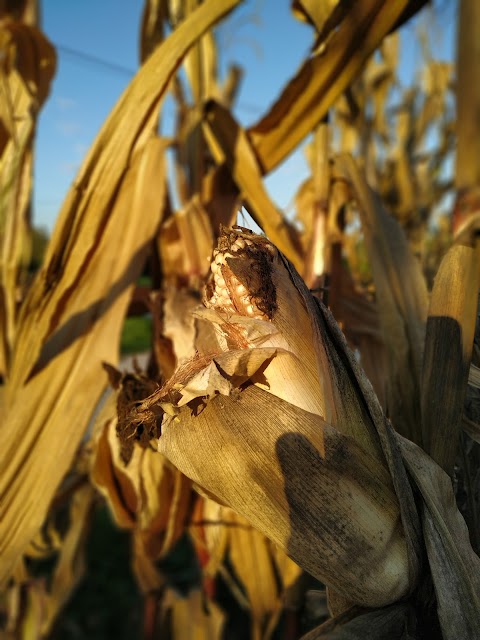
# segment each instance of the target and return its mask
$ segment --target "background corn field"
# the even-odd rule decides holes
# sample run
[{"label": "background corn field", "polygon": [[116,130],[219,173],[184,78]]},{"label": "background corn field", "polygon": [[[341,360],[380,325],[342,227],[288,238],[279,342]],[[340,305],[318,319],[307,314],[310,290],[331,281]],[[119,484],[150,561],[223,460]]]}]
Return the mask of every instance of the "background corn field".
[{"label": "background corn field", "polygon": [[[422,0],[292,1],[292,18],[312,26],[312,51],[264,116],[245,130],[231,115],[243,72],[238,65],[219,78],[214,28],[242,2],[235,0],[146,0],[140,30],[141,66],[98,134],[63,204],[41,264],[31,274],[32,230],[30,209],[35,128],[55,72],[55,50],[40,29],[36,0],[0,2],[0,378],[0,617],[2,638],[23,638],[320,639],[478,639],[480,635],[480,449],[480,342],[478,326],[480,142],[480,5],[474,0],[461,0],[456,67],[428,55],[428,32],[423,33],[424,64],[420,83],[399,91],[397,80],[402,53],[397,31],[427,4]],[[271,201],[263,180],[305,140],[311,176],[297,187],[294,216],[287,216]],[[120,367],[120,338],[128,315],[151,313],[151,348],[146,366]],[[175,136],[161,135],[162,108],[169,93],[177,105]],[[246,230],[241,207],[263,233]],[[436,215],[447,193],[453,203],[445,216]],[[453,175],[446,170],[456,152]]]}]

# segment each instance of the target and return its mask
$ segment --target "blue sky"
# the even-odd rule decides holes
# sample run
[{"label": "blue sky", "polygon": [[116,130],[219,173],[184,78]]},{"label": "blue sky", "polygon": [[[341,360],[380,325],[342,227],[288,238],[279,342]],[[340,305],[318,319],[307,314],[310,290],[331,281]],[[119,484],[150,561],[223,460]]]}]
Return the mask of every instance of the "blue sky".
[{"label": "blue sky", "polygon": [[[86,152],[107,116],[138,67],[138,34],[144,0],[41,0],[43,31],[58,49],[58,66],[50,96],[41,113],[37,135],[34,196],[34,224],[52,229],[61,204]],[[235,114],[244,127],[255,122],[275,99],[287,79],[294,74],[312,44],[313,31],[292,17],[289,0],[246,0],[221,28],[219,34],[223,67],[232,60],[246,68]],[[298,186],[308,173],[303,154],[299,150],[266,180],[268,191],[280,207],[288,208]],[[434,40],[439,52],[447,59],[453,55],[455,30],[455,2],[441,2],[438,23],[431,26],[439,31]],[[411,81],[420,51],[414,37],[414,24],[403,31],[402,79],[406,83]],[[73,55],[72,50],[85,54],[84,58]]]}]

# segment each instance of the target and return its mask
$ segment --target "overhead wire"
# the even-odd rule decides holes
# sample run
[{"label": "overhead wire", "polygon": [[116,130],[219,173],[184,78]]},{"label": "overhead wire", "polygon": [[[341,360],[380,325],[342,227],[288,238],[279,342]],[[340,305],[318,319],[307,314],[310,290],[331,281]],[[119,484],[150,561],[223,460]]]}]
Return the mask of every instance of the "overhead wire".
[{"label": "overhead wire", "polygon": [[91,54],[66,46],[62,44],[53,43],[57,50],[63,53],[94,65],[101,66],[114,72],[119,73],[130,78],[135,75],[135,70],[126,67]]},{"label": "overhead wire", "polygon": [[[130,79],[134,76],[136,72],[135,70],[119,64],[88,53],[84,51],[78,50],[59,43],[54,43],[54,45],[59,52],[90,64],[95,65],[122,75]],[[262,107],[241,101],[240,101],[237,106],[244,111],[258,114],[263,111]]]}]

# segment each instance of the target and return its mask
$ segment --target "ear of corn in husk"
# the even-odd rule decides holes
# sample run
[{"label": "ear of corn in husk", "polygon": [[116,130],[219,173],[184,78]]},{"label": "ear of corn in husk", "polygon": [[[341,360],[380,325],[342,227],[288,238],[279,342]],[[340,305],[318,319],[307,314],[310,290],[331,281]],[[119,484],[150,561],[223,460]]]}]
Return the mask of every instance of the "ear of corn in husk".
[{"label": "ear of corn in husk", "polygon": [[[373,395],[327,310],[311,296],[291,264],[264,238],[237,229],[224,232],[214,253],[211,280],[207,286],[204,312],[198,312],[199,323],[213,323],[216,338],[210,342],[210,354],[204,350],[194,360],[179,368],[171,380],[146,400],[132,415],[133,420],[148,420],[150,412],[165,411],[158,449],[200,487],[247,518],[251,523],[284,549],[299,565],[323,581],[349,601],[367,606],[382,606],[403,597],[415,583],[419,563],[414,551],[418,526],[409,489],[401,470],[388,426]],[[402,492],[401,508],[396,493]]]}]

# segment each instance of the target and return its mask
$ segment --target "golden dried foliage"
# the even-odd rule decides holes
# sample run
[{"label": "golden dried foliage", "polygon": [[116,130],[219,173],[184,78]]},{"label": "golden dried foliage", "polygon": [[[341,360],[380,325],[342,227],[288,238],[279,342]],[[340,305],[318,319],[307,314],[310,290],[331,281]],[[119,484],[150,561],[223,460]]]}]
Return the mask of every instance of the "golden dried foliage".
[{"label": "golden dried foliage", "polygon": [[[235,624],[235,607],[246,615],[251,639],[296,638],[308,580],[327,588],[331,619],[321,624],[326,599],[321,593],[309,638],[421,638],[427,631],[444,640],[479,638],[478,451],[461,429],[480,442],[478,290],[478,186],[468,142],[477,133],[475,85],[465,86],[478,70],[478,56],[471,57],[474,3],[464,0],[460,27],[467,36],[460,49],[456,94],[462,117],[458,124],[457,203],[452,220],[432,240],[431,227],[441,198],[453,187],[442,168],[453,146],[455,128],[451,109],[452,65],[430,58],[423,68],[421,85],[393,93],[402,53],[397,28],[423,6],[424,0],[292,1],[293,14],[313,27],[311,53],[258,123],[243,128],[231,114],[243,71],[233,64],[222,80],[213,26],[239,4],[239,0],[146,0],[142,19],[140,46],[141,67],[102,128],[64,202],[43,265],[28,288],[24,287],[29,241],[30,174],[36,114],[48,94],[56,53],[36,26],[36,1],[0,4],[1,69],[0,132],[0,402],[0,578],[6,637],[46,638],[85,570],[84,555],[91,514],[102,497],[118,527],[130,533],[132,570],[144,600],[144,634],[149,637],[224,639]],[[148,257],[156,266],[152,287],[142,302],[153,317],[152,349],[146,371],[118,372],[120,334],[136,282]],[[296,220],[288,219],[268,195],[263,179],[311,133],[306,150],[310,173],[295,195]],[[157,134],[166,93],[174,98],[177,121],[173,140]],[[168,572],[183,543],[189,547],[189,576],[183,591]],[[239,205],[244,206],[267,237],[235,226]],[[34,560],[51,558],[48,580],[33,575]],[[434,126],[439,144],[425,151],[426,134]]]},{"label": "golden dried foliage", "polygon": [[0,45],[2,52],[0,71],[0,373],[3,379],[8,376],[14,347],[18,309],[18,303],[21,298],[30,257],[30,210],[33,145],[37,115],[48,94],[56,63],[55,51],[50,43],[35,25],[35,21],[28,19],[35,4],[29,1],[24,17],[0,8]]}]

